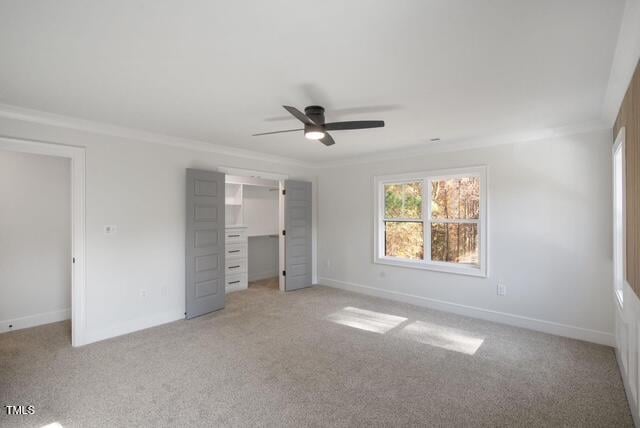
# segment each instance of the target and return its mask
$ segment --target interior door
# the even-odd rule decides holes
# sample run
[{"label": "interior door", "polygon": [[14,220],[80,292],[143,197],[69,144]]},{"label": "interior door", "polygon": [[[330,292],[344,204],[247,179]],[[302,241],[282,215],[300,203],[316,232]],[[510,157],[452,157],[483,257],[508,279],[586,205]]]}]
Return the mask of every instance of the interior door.
[{"label": "interior door", "polygon": [[285,180],[285,210],[284,214],[285,220],[285,290],[290,291],[312,286],[312,184],[309,182]]},{"label": "interior door", "polygon": [[190,319],[223,308],[225,304],[225,268],[224,264],[225,200],[225,174],[217,172],[191,169],[187,169],[186,200],[186,318]]}]

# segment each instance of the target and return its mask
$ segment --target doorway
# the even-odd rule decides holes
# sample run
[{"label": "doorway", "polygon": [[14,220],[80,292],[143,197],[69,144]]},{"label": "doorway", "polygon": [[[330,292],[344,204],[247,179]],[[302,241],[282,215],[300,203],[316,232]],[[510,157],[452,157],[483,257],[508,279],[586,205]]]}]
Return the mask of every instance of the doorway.
[{"label": "doorway", "polygon": [[[68,165],[68,196],[66,213],[69,217],[67,222],[68,226],[64,236],[57,237],[67,242],[68,250],[64,250],[66,262],[62,269],[68,273],[71,285],[69,314],[71,319],[71,338],[72,346],[79,346],[86,343],[85,332],[85,256],[85,197],[84,193],[85,185],[85,148],[33,141],[0,137],[0,151],[17,155],[35,155],[61,160]],[[66,315],[56,312],[25,319],[15,319],[0,331],[18,329],[53,321],[58,317]],[[46,206],[46,201],[37,201],[41,206],[43,202]],[[38,263],[37,257],[30,263]],[[44,239],[42,236],[34,239]],[[65,263],[64,258],[61,263]],[[54,201],[49,202],[53,205]]]},{"label": "doorway", "polygon": [[229,292],[251,288],[265,290],[276,290],[285,291],[284,263],[285,259],[284,224],[284,188],[286,176],[272,173],[221,168],[226,173],[225,184],[226,253],[225,251],[226,289]]}]

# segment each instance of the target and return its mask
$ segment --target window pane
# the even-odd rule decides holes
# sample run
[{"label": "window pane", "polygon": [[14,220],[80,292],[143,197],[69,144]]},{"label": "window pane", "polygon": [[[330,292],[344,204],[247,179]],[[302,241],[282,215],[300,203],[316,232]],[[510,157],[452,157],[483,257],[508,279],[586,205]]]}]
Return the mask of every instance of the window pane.
[{"label": "window pane", "polygon": [[478,248],[478,229],[477,224],[462,224],[432,223],[431,228],[431,256],[433,261],[451,262],[455,263],[479,265]]},{"label": "window pane", "polygon": [[445,180],[435,180],[431,182],[432,188],[432,194],[431,207],[433,219],[478,219],[480,207],[480,183],[478,177],[465,177]]},{"label": "window pane", "polygon": [[399,218],[422,219],[422,182],[418,182],[384,185],[385,199],[385,218]]},{"label": "window pane", "polygon": [[419,260],[423,260],[424,256],[423,222],[401,222],[385,221],[385,255],[395,257]]}]

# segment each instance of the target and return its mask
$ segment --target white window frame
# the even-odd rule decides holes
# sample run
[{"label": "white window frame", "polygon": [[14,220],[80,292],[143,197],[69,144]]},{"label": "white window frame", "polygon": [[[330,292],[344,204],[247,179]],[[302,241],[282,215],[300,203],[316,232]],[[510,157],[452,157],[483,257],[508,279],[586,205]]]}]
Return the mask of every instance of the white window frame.
[{"label": "white window frame", "polygon": [[[488,212],[487,201],[487,166],[473,166],[469,167],[417,172],[373,177],[374,205],[374,263],[395,266],[483,277],[487,276],[488,253],[487,230],[487,216]],[[423,221],[424,243],[424,260],[413,260],[385,255],[384,206],[385,202],[384,193],[384,186],[390,184],[398,184],[421,181],[423,185],[423,195],[422,218],[417,221]],[[480,185],[480,215],[478,220],[431,220],[431,189],[430,182],[436,180],[469,177],[479,177]],[[431,261],[431,222],[444,223],[477,223],[479,240],[479,267],[449,262]]]},{"label": "white window frame", "polygon": [[[627,280],[626,264],[627,260],[626,247],[626,170],[625,147],[625,136],[626,132],[625,127],[622,127],[617,136],[612,149],[612,186],[613,201],[612,205],[613,213],[613,260],[614,264],[613,275],[613,290],[615,299],[622,310],[624,299],[624,291]],[[616,166],[616,154],[620,152],[621,164],[620,171],[622,178],[620,193],[622,205],[621,210],[622,215],[621,222],[620,235],[616,226],[616,217],[618,208],[616,205],[617,201],[616,174],[619,170]],[[621,269],[620,277],[618,277],[618,263],[622,264]]]}]

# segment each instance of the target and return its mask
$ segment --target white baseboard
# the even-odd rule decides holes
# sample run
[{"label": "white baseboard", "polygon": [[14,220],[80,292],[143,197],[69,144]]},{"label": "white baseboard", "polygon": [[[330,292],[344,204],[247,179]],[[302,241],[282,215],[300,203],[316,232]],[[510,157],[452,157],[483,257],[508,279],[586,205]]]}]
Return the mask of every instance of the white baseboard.
[{"label": "white baseboard", "polygon": [[107,328],[94,332],[87,328],[86,340],[81,344],[84,345],[135,332],[141,330],[180,320],[185,319],[184,313],[177,313],[174,311],[169,311],[147,317],[130,320],[126,322],[110,326]]},{"label": "white baseboard", "polygon": [[270,271],[254,272],[249,272],[248,277],[248,281],[255,281],[264,279],[273,278],[278,276],[278,274],[277,270],[268,270]]},{"label": "white baseboard", "polygon": [[382,289],[374,287],[321,277],[318,282],[319,284],[359,293],[415,305],[428,308],[509,325],[556,335],[595,343],[614,347],[615,340],[612,333],[594,330],[543,320],[466,305]]},{"label": "white baseboard", "polygon": [[0,321],[0,333],[28,328],[60,321],[66,320],[71,318],[71,313],[70,309],[65,309],[38,314],[17,318],[4,320]]}]

